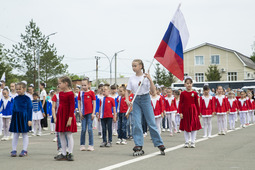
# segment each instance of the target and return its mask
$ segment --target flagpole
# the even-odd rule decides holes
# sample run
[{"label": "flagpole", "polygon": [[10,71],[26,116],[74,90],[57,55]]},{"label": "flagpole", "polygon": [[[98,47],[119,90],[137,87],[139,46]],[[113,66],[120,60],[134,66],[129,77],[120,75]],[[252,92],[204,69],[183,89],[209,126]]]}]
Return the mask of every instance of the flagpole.
[{"label": "flagpole", "polygon": [[[139,92],[142,85],[145,79],[145,78],[144,76],[138,88],[132,101],[131,102],[132,106],[133,104],[133,103],[138,93]],[[154,57],[150,64],[147,72],[149,73],[149,71],[153,63],[155,58]],[[131,108],[130,105],[125,115],[127,117],[128,117],[130,113],[129,113]]]}]

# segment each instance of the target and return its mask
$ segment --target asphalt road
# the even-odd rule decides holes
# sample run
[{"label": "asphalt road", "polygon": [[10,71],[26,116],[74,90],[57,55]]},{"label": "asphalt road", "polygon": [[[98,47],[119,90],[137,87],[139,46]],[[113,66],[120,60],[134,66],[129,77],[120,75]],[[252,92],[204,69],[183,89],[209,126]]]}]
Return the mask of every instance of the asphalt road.
[{"label": "asphalt road", "polygon": [[[145,138],[144,147],[145,155],[138,157],[133,157],[133,153],[132,149],[134,145],[133,141],[128,141],[128,145],[116,145],[117,137],[113,135],[113,146],[110,148],[100,148],[99,146],[102,141],[97,134],[97,130],[94,130],[94,139],[95,151],[91,152],[85,151],[79,151],[79,142],[80,132],[74,134],[74,139],[75,143],[74,150],[74,157],[75,161],[71,162],[65,161],[55,161],[53,158],[57,152],[56,142],[52,142],[54,135],[49,134],[49,131],[43,131],[43,136],[35,137],[30,134],[28,152],[28,156],[23,158],[17,157],[14,158],[10,157],[11,147],[11,141],[0,141],[0,170],[27,169],[42,169],[46,170],[57,169],[93,169],[112,169],[114,168],[123,170],[136,169],[164,169],[197,170],[234,169],[255,169],[255,126],[253,125],[243,129],[237,128],[237,130],[229,132],[224,136],[220,136],[216,135],[217,131],[217,127],[216,118],[213,118],[213,129],[212,134],[215,134],[212,139],[202,138],[203,134],[203,130],[198,131],[196,148],[183,148],[184,140],[183,133],[176,134],[172,137],[169,136],[169,132],[162,132],[162,136],[165,146],[167,147],[165,156],[160,155],[158,149],[154,148],[149,135]],[[19,139],[19,143],[17,148],[18,154],[22,149],[22,139]],[[88,136],[86,136],[86,143],[88,143]],[[235,127],[239,127],[238,123]]]}]

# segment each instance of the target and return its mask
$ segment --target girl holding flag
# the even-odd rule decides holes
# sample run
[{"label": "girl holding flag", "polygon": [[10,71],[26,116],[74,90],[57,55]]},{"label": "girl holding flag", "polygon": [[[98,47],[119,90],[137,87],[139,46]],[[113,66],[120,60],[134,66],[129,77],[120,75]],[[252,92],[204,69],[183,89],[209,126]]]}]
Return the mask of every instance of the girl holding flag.
[{"label": "girl holding flag", "polygon": [[[156,91],[155,87],[150,75],[145,73],[144,65],[141,59],[135,59],[132,63],[132,68],[133,70],[136,74],[129,79],[127,87],[127,90],[125,94],[126,102],[131,108],[132,104],[128,99],[127,101],[128,97],[129,91],[132,91],[134,93],[138,92],[137,93],[137,95],[133,103],[133,114],[132,118],[133,126],[133,137],[135,145],[134,149],[133,147],[134,154],[132,155],[136,156],[144,154],[144,152],[142,149],[144,142],[141,119],[142,115],[143,114],[149,127],[151,137],[155,147],[158,147],[162,153],[163,155],[164,153],[165,147],[164,147],[162,139],[158,131],[155,121],[155,119],[152,106],[151,105],[151,100],[149,92],[155,93]],[[137,92],[139,85],[141,90]]]}]

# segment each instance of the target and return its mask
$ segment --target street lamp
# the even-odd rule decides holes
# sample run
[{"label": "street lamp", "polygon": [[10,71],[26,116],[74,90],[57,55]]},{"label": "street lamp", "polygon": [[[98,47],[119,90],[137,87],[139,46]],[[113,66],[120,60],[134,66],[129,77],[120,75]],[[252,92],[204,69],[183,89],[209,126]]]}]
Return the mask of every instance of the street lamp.
[{"label": "street lamp", "polygon": [[43,38],[39,43],[38,51],[37,51],[38,65],[38,89],[40,95],[40,57],[39,53],[42,41],[51,36],[57,34],[57,32],[53,32],[55,33],[52,33]]},{"label": "street lamp", "polygon": [[105,53],[98,51],[96,52],[102,54],[105,56],[106,56],[109,62],[110,66],[110,85],[112,82],[112,67],[111,67],[114,56],[110,59]]},{"label": "street lamp", "polygon": [[117,86],[117,54],[124,51],[125,50],[121,50],[117,52],[116,52],[114,56],[115,56],[115,83]]},{"label": "street lamp", "polygon": [[102,54],[107,57],[108,60],[110,65],[110,84],[112,84],[112,63],[114,56],[115,58],[115,85],[117,82],[117,54],[124,51],[125,50],[120,50],[122,51],[119,51],[115,53],[114,54],[112,58],[110,60],[110,56],[109,58],[105,53],[98,51],[96,52]]}]

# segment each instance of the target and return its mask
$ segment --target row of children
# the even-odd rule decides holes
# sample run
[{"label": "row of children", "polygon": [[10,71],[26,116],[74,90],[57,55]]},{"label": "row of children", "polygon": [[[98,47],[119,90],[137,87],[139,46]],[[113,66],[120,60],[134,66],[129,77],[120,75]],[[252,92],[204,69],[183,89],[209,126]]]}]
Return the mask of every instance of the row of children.
[{"label": "row of children", "polygon": [[[251,123],[254,124],[254,116],[255,104],[252,93],[251,91],[247,91],[247,95],[245,91],[239,91],[241,95],[235,96],[234,91],[229,91],[227,96],[223,95],[223,90],[222,86],[218,86],[216,96],[214,97],[210,95],[210,89],[207,83],[203,88],[203,94],[200,98],[198,95],[198,100],[199,106],[197,109],[198,115],[203,118],[204,137],[211,138],[212,126],[212,117],[217,114],[218,132],[219,135],[225,135],[227,132],[227,115],[228,115],[230,131],[235,129],[235,123],[237,120],[239,115],[240,119],[240,123],[243,128]],[[172,89],[167,87],[166,93],[168,94],[163,95],[157,94],[153,93],[151,99],[154,110],[155,120],[160,134],[161,130],[161,119],[166,116],[166,120],[169,124],[170,136],[173,136],[173,127],[174,129],[174,133],[180,132],[177,127],[180,123],[181,112],[182,108],[178,107],[180,106],[180,90],[174,91],[174,96],[172,93]],[[185,81],[187,80],[192,82],[192,79],[188,77]],[[181,94],[185,94],[183,91]]]},{"label": "row of children", "polygon": [[[50,116],[51,118],[51,110],[52,102],[50,98],[46,101],[46,92],[44,88],[44,83],[40,83],[42,84],[40,86],[42,91],[40,96],[36,93],[34,93],[34,88],[33,84],[29,84],[28,90],[29,91],[25,90],[25,95],[29,97],[32,102],[33,111],[32,118],[32,127],[29,132],[33,132],[33,135],[41,136],[41,131],[42,127],[47,127],[47,119],[46,115]],[[2,129],[3,127],[4,134],[2,139],[1,140],[3,141],[10,140],[12,137],[10,133],[9,132],[9,123],[11,119],[12,115],[13,102],[14,98],[18,95],[16,91],[16,83],[11,83],[10,86],[10,90],[8,86],[4,86],[0,93],[0,109],[1,107],[0,114],[0,135],[2,135]],[[54,125],[55,124],[51,123],[51,132],[55,131]],[[49,95],[53,96],[53,92],[51,90]],[[25,81],[21,81],[25,84],[27,84],[27,82]]]}]

